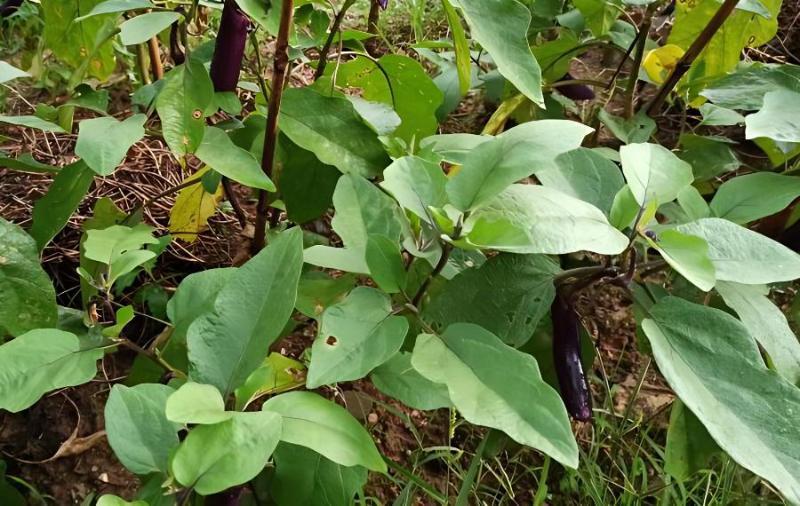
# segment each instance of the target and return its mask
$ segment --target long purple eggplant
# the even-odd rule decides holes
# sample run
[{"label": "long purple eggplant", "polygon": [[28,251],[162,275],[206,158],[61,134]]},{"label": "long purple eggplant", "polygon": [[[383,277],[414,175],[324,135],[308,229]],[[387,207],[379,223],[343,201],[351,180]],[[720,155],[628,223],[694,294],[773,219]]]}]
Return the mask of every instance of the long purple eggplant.
[{"label": "long purple eggplant", "polygon": [[591,396],[581,360],[580,349],[580,325],[578,315],[568,300],[561,294],[557,294],[551,308],[553,327],[553,358],[561,395],[568,412],[575,420],[586,421],[591,420],[592,412]]},{"label": "long purple eggplant", "polygon": [[210,70],[210,75],[216,91],[234,91],[238,83],[241,66],[250,26],[250,21],[246,14],[240,10],[234,0],[226,0],[224,6]]},{"label": "long purple eggplant", "polygon": [[[585,101],[595,99],[595,92],[588,86],[581,84],[568,84],[557,88],[558,92],[566,97],[576,101]],[[559,81],[567,81],[575,79],[570,73],[566,73]]]},{"label": "long purple eggplant", "polygon": [[23,0],[6,0],[0,4],[0,18],[9,16],[15,12],[22,4]]}]

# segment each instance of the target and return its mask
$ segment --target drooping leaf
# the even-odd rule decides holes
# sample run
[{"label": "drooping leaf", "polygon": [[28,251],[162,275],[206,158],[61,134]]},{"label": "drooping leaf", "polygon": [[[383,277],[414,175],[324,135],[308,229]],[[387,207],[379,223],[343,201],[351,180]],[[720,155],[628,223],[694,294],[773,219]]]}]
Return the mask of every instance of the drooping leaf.
[{"label": "drooping leaf", "polygon": [[641,111],[631,118],[626,118],[613,115],[602,108],[598,113],[598,117],[602,122],[618,139],[627,144],[636,143],[646,143],[655,132],[657,128],[656,122],[643,111]]},{"label": "drooping leaf", "polygon": [[790,176],[767,172],[760,172],[736,177],[728,180],[718,188],[709,206],[716,216],[741,224],[750,222],[777,213],[793,202],[800,194],[800,177]]},{"label": "drooping leaf", "polygon": [[13,412],[18,412],[31,406],[47,392],[60,388],[79,385],[89,381],[97,374],[96,363],[103,355],[103,350],[99,348],[83,348],[77,336],[71,333],[49,328],[31,330],[0,346],[0,408]]},{"label": "drooping leaf", "polygon": [[161,11],[157,12],[151,12],[138,15],[124,22],[120,26],[120,37],[123,45],[134,45],[146,42],[153,37],[157,35],[182,17],[181,13],[168,11]]},{"label": "drooping leaf", "polygon": [[641,205],[654,200],[659,205],[674,200],[682,189],[691,184],[693,180],[692,167],[667,149],[659,145],[653,144],[630,144],[620,147],[620,154],[623,172],[636,201]]},{"label": "drooping leaf", "polygon": [[156,109],[161,120],[164,139],[174,154],[179,157],[192,153],[200,146],[205,134],[205,125],[204,112],[213,101],[214,93],[213,84],[203,64],[195,58],[190,58],[186,63],[177,67],[168,73],[164,79],[165,83],[156,99]]},{"label": "drooping leaf", "polygon": [[233,180],[250,187],[271,191],[275,191],[275,186],[262,170],[260,164],[251,153],[235,145],[222,129],[215,127],[207,127],[202,141],[197,148],[195,155],[212,169]]},{"label": "drooping leaf", "polygon": [[76,21],[81,21],[90,17],[102,14],[122,12],[139,9],[150,9],[155,6],[148,0],[105,0],[98,4],[87,14],[85,14],[76,19]]},{"label": "drooping leaf", "polygon": [[47,244],[67,223],[88,191],[93,181],[94,173],[81,160],[63,168],[56,176],[46,194],[35,202],[32,214],[33,218],[30,234],[36,240],[39,251],[43,250]]},{"label": "drooping leaf", "polygon": [[[219,185],[214,193],[208,193],[202,184],[196,184],[182,189],[177,196],[169,217],[169,230],[173,237],[192,243],[197,239],[200,232],[207,228],[208,219],[216,213],[217,204],[223,199],[223,188]],[[189,177],[187,181],[204,177],[208,173],[209,167],[205,167]]]},{"label": "drooping leaf", "polygon": [[711,216],[712,212],[708,204],[695,186],[688,186],[679,192],[677,199],[678,203],[691,221]]},{"label": "drooping leaf", "polygon": [[36,328],[55,327],[57,320],[57,308],[54,288],[50,279],[40,265],[38,251],[35,240],[24,232],[20,227],[0,217],[0,293],[4,294],[0,300],[0,334],[7,333],[17,336]]},{"label": "drooping leaf", "polygon": [[189,424],[210,425],[229,420],[235,412],[225,411],[225,402],[220,393],[214,386],[197,383],[189,381],[178,388],[166,401],[164,411],[166,417],[169,421],[179,424]]},{"label": "drooping leaf", "polygon": [[168,420],[165,415],[165,407],[168,397],[175,391],[171,387],[159,384],[143,384],[132,387],[117,384],[112,388],[105,407],[105,425],[109,443],[121,463],[131,472],[142,475],[161,472],[166,473],[171,450],[179,444],[178,434],[179,425]]},{"label": "drooping leaf", "polygon": [[213,311],[203,314],[190,325],[187,337],[190,365],[190,377],[193,381],[215,385],[225,398],[246,380],[268,354],[269,345],[277,338],[289,318],[294,307],[302,261],[302,231],[298,228],[293,228],[273,238],[268,246],[232,274],[215,299]]},{"label": "drooping leaf", "polygon": [[750,139],[765,137],[778,142],[800,142],[800,127],[796,119],[800,111],[800,93],[784,89],[779,89],[765,93],[762,108],[757,112],[745,117],[745,138]]},{"label": "drooping leaf", "polygon": [[703,118],[701,125],[714,126],[730,126],[744,123],[746,117],[731,109],[718,106],[711,103],[706,103],[699,108]]},{"label": "drooping leaf", "polygon": [[574,0],[574,4],[583,16],[586,21],[586,27],[591,31],[593,36],[598,38],[606,35],[613,25],[619,15],[619,7],[614,1],[600,0]]},{"label": "drooping leaf", "polygon": [[463,165],[470,155],[471,151],[481,144],[491,141],[496,138],[488,135],[479,135],[463,133],[457,133],[453,134],[445,134],[430,136],[420,142],[420,149],[430,150],[442,157],[444,160],[452,164]]},{"label": "drooping leaf", "polygon": [[349,412],[342,407],[316,394],[309,392],[288,392],[269,399],[263,406],[262,410],[277,413],[283,417],[283,429],[281,441],[306,447],[343,466],[354,466],[359,465],[378,472],[386,472],[386,466],[369,434]]},{"label": "drooping leaf", "polygon": [[614,198],[625,183],[619,168],[614,163],[595,151],[584,148],[579,148],[559,155],[555,160],[556,167],[536,172],[536,177],[544,186],[553,188],[571,196],[592,204],[603,211],[607,216],[610,212]]},{"label": "drooping leaf", "polygon": [[402,292],[406,284],[407,273],[401,252],[399,241],[381,235],[373,235],[368,237],[365,253],[365,260],[371,277],[381,290],[390,294]]},{"label": "drooping leaf", "polygon": [[800,407],[800,390],[764,365],[755,342],[741,323],[722,311],[674,297],[665,297],[650,309],[648,318],[641,323],[647,335],[660,371],[680,398],[703,424],[714,439],[737,463],[768,480],[791,502],[800,502],[800,477],[793,471],[800,466],[800,427],[796,422]]},{"label": "drooping leaf", "polygon": [[369,376],[375,386],[384,394],[399,400],[404,404],[415,409],[426,410],[432,410],[451,406],[447,387],[443,384],[431,382],[414,369],[411,364],[411,353],[401,352],[396,354],[389,360],[378,367]]},{"label": "drooping leaf", "polygon": [[452,403],[464,418],[471,423],[502,430],[517,442],[542,451],[564,465],[575,469],[578,463],[578,448],[571,430],[566,410],[557,392],[542,379],[535,359],[504,344],[498,337],[474,324],[459,323],[448,327],[441,338],[430,334],[422,334],[418,336],[411,360],[412,367],[429,380],[447,385]]},{"label": "drooping leaf", "polygon": [[75,153],[85,161],[86,165],[99,175],[104,176],[110,175],[124,159],[130,147],[141,139],[145,135],[144,124],[147,117],[143,114],[136,114],[122,121],[109,116],[84,120],[79,123],[79,131],[78,138],[75,148]]},{"label": "drooping leaf", "polygon": [[665,230],[658,234],[657,240],[648,239],[651,246],[657,249],[667,263],[694,285],[706,292],[714,287],[716,280],[716,270],[714,264],[709,256],[709,244],[701,237],[682,233],[676,230]]},{"label": "drooping leaf", "polygon": [[42,163],[33,158],[30,153],[22,153],[16,158],[12,158],[5,156],[1,150],[0,153],[0,167],[29,172],[40,173],[57,173],[60,169],[54,166]]},{"label": "drooping leaf", "polygon": [[455,54],[455,61],[459,84],[459,91],[462,97],[469,91],[471,84],[471,72],[472,64],[469,43],[466,37],[465,31],[461,23],[461,19],[449,0],[442,0],[442,4],[450,29],[450,34],[453,38]]}]

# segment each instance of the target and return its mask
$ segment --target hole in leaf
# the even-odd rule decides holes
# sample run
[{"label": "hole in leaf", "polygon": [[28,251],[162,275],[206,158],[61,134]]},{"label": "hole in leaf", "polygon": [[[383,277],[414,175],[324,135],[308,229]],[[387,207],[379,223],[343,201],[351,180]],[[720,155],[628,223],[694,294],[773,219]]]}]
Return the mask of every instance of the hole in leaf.
[{"label": "hole in leaf", "polygon": [[330,346],[334,346],[336,345],[338,341],[336,337],[332,336],[329,336],[326,340],[326,344],[327,344]]}]

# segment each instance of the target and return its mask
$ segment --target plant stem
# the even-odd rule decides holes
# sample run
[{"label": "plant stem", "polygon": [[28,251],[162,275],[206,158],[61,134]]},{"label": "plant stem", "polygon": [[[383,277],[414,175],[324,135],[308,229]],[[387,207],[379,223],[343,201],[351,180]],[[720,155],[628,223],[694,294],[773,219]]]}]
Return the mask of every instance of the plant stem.
[{"label": "plant stem", "polygon": [[346,0],[334,19],[328,36],[320,52],[318,65],[315,73],[314,80],[319,79],[324,73],[327,63],[327,59],[335,37],[338,33],[342,22],[347,11],[355,2],[355,0]]},{"label": "plant stem", "polygon": [[155,81],[162,79],[164,73],[160,53],[158,38],[154,36],[148,42],[149,52],[153,77]]},{"label": "plant stem", "polygon": [[247,222],[247,215],[241,204],[238,197],[235,192],[230,179],[222,175],[221,182],[226,196],[242,229],[246,228]]},{"label": "plant stem", "polygon": [[124,338],[120,338],[113,341],[116,343],[130,349],[138,354],[147,358],[171,373],[178,377],[185,378],[186,374],[182,371],[178,370],[162,359],[162,358],[152,351],[148,350],[129,340]]},{"label": "plant stem", "polygon": [[[278,132],[278,119],[283,91],[285,85],[289,60],[288,49],[289,30],[292,22],[293,10],[293,0],[283,0],[274,60],[272,84],[269,102],[262,160],[262,169],[267,176],[271,177],[273,173],[274,157]],[[265,246],[268,202],[268,196],[266,190],[259,190],[254,239],[252,245],[252,252],[257,253]]]},{"label": "plant stem", "polygon": [[630,119],[634,114],[634,104],[639,73],[646,45],[648,35],[651,26],[653,14],[653,3],[645,10],[644,18],[639,28],[637,35],[636,48],[626,90],[625,103],[625,117]]},{"label": "plant stem", "polygon": [[423,282],[414,296],[411,302],[413,306],[418,307],[424,295],[433,279],[441,273],[448,261],[453,248],[452,244],[446,243],[443,247],[442,253],[439,260],[430,274]]},{"label": "plant stem", "polygon": [[142,82],[144,85],[151,84],[151,78],[146,63],[147,53],[144,43],[140,44],[137,44],[137,64]]},{"label": "plant stem", "polygon": [[647,107],[646,111],[649,116],[653,116],[658,113],[663,103],[669,94],[675,87],[694,62],[736,7],[738,0],[724,0],[724,2],[702,31],[677,63],[673,71],[662,85],[657,94]]},{"label": "plant stem", "polygon": [[566,79],[568,80],[559,81],[552,83],[547,86],[550,88],[555,88],[564,87],[572,85],[585,85],[597,87],[607,88],[609,85],[609,83],[603,81],[588,79]]},{"label": "plant stem", "polygon": [[370,55],[375,56],[378,44],[378,23],[380,15],[380,6],[378,0],[371,0],[367,23],[367,31],[376,35],[365,43],[365,49]]}]

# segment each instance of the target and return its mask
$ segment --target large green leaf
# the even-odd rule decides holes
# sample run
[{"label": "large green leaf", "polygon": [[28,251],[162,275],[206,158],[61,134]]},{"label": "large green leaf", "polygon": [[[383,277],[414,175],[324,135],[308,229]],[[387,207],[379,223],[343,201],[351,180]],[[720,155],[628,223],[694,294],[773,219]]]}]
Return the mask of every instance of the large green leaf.
[{"label": "large green leaf", "polygon": [[200,145],[204,137],[205,129],[205,121],[204,112],[213,101],[214,93],[213,84],[203,64],[196,59],[190,58],[186,63],[175,68],[165,76],[165,83],[156,99],[156,109],[161,120],[163,137],[174,154],[179,157],[189,153],[193,153]]},{"label": "large green leaf", "polygon": [[458,0],[455,4],[461,8],[465,19],[470,27],[472,37],[489,52],[497,66],[500,73],[507,79],[521,92],[537,105],[544,106],[544,101],[541,89],[541,70],[531,51],[528,39],[528,30],[531,19],[530,11],[526,6],[516,0]]},{"label": "large green leaf", "polygon": [[35,239],[39,250],[43,250],[47,244],[67,223],[87,193],[93,181],[94,174],[83,161],[78,161],[63,168],[56,176],[46,194],[35,202],[32,214],[33,220],[30,232],[31,236]]},{"label": "large green leaf", "polygon": [[664,464],[664,470],[670,475],[680,480],[686,479],[696,472],[703,469],[708,468],[710,458],[721,451],[704,426],[690,410],[677,398],[672,405],[665,449]]},{"label": "large green leaf", "polygon": [[451,406],[447,385],[432,382],[423,376],[411,366],[411,353],[403,352],[396,354],[389,360],[375,369],[369,376],[373,383],[382,393],[399,400],[404,404],[415,409],[426,410],[432,410]]},{"label": "large green leaf", "polygon": [[555,160],[556,167],[551,169],[537,171],[536,176],[543,186],[554,188],[566,194],[594,205],[608,215],[611,209],[615,196],[623,186],[625,182],[617,165],[597,152],[586,148],[579,148],[559,155]]},{"label": "large green leaf", "polygon": [[214,301],[219,293],[235,272],[237,268],[224,268],[210,269],[191,274],[182,280],[167,305],[167,314],[174,327],[172,339],[178,338],[185,340],[188,329],[192,322],[204,314],[210,312],[214,309]]},{"label": "large green leaf", "polygon": [[89,381],[97,374],[96,363],[103,355],[103,350],[99,348],[84,348],[77,336],[71,333],[49,328],[32,330],[0,346],[0,408],[13,412],[18,412],[31,406],[44,394],[55,389],[79,385]]},{"label": "large green leaf", "polygon": [[349,412],[342,407],[316,394],[309,392],[289,392],[271,398],[263,406],[262,410],[280,414],[283,418],[283,429],[281,441],[306,447],[343,466],[354,466],[359,465],[378,472],[386,472],[386,465],[369,434]]},{"label": "large green leaf", "polygon": [[691,184],[693,180],[692,167],[669,150],[660,145],[645,143],[647,144],[630,144],[620,147],[620,154],[623,172],[630,188],[637,202],[642,205],[654,200],[659,205],[673,201],[683,188]]},{"label": "large green leaf", "polygon": [[572,433],[566,410],[557,392],[542,379],[536,360],[531,356],[503,344],[498,337],[476,325],[462,323],[449,326],[441,338],[430,334],[419,334],[413,353],[411,363],[418,372],[431,381],[447,385],[451,401],[465,419],[472,423],[501,430],[518,442],[542,451],[567,467],[576,468],[578,464],[578,448]]},{"label": "large green leaf", "polygon": [[[333,166],[322,163],[313,153],[298,146],[283,136],[279,142],[280,152],[279,157],[282,163],[278,184],[282,198],[285,204],[288,219],[296,223],[304,223],[319,218],[332,206],[332,196],[341,173]],[[309,188],[315,189],[309,192]]]},{"label": "large green leaf", "polygon": [[439,164],[414,156],[406,156],[396,160],[384,170],[382,187],[396,199],[402,207],[410,211],[423,220],[430,223],[433,221],[430,215],[429,207],[441,208],[448,202],[445,187],[447,183],[447,178]]},{"label": "large green leaf", "polygon": [[444,134],[431,136],[425,139],[420,142],[420,148],[424,150],[430,150],[442,157],[444,160],[452,164],[463,165],[470,156],[472,150],[481,144],[491,141],[496,138],[488,135],[480,135],[464,133],[457,133],[453,134]]},{"label": "large green leaf", "polygon": [[583,139],[593,129],[579,123],[562,120],[541,120],[523,124],[509,130],[491,141],[482,143],[472,150],[458,173],[449,180],[446,187],[450,201],[454,206],[463,211],[469,210],[489,201],[510,185],[536,172],[558,167],[554,162],[558,155],[579,147]]},{"label": "large green leaf", "polygon": [[193,381],[215,385],[226,398],[267,358],[269,345],[277,338],[291,315],[295,303],[298,282],[302,265],[302,230],[294,228],[274,237],[267,247],[232,274],[215,299],[213,310],[196,319],[189,327],[187,337],[190,365],[190,376]]},{"label": "large green leaf", "polygon": [[704,238],[709,247],[708,255],[715,268],[717,280],[738,282],[745,284],[763,284],[781,281],[790,281],[800,277],[800,255],[780,244],[764,236],[740,226],[730,221],[718,218],[705,218],[675,227],[679,232]]},{"label": "large green leaf", "polygon": [[716,442],[740,465],[770,481],[792,503],[800,503],[800,477],[796,471],[800,466],[800,426],[796,423],[800,410],[800,390],[764,365],[755,342],[741,323],[723,311],[667,296],[650,309],[648,318],[641,323],[647,335],[660,371],[681,399],[705,426]]},{"label": "large green leaf", "polygon": [[246,482],[252,479],[262,470],[278,443],[281,433],[281,417],[272,412],[236,412],[229,420],[209,425],[199,425],[193,428],[178,448],[170,463],[171,471],[178,483],[191,487],[200,495],[209,495]]},{"label": "large green leaf", "polygon": [[442,93],[436,86],[419,62],[407,56],[392,54],[386,54],[374,62],[371,58],[359,57],[335,67],[331,66],[326,74],[335,75],[337,86],[361,88],[363,99],[387,104],[395,110],[401,119],[401,124],[392,134],[411,144],[413,139],[420,139],[435,133],[438,127],[436,111],[443,101]]},{"label": "large green leaf", "polygon": [[310,318],[318,318],[326,308],[341,301],[356,285],[356,277],[350,274],[334,277],[325,272],[310,269],[302,274],[299,282],[296,308],[299,312]]},{"label": "large green leaf", "polygon": [[356,380],[364,377],[373,369],[386,361],[401,348],[408,329],[408,321],[403,316],[392,316],[391,299],[379,290],[368,287],[356,287],[344,301],[326,309],[321,318],[319,334],[312,345],[312,357],[307,378],[307,386],[312,389],[320,386],[337,382]]},{"label": "large green leaf", "polygon": [[12,335],[19,335],[36,328],[54,327],[57,321],[57,307],[55,297],[55,291],[50,279],[40,265],[38,251],[35,240],[24,232],[20,227],[0,217],[0,291],[3,295],[0,299],[0,335],[6,332]]},{"label": "large green leaf", "polygon": [[748,139],[763,137],[771,139],[777,142],[800,142],[800,126],[796,119],[800,112],[800,93],[784,89],[779,89],[765,93],[762,108],[756,113],[748,115],[745,119],[746,128],[744,136]]},{"label": "large green leaf", "polygon": [[491,258],[479,268],[466,269],[449,281],[441,291],[436,294],[424,309],[423,318],[438,330],[458,322],[473,323],[480,326],[501,338],[504,342],[513,346],[520,346],[530,338],[539,323],[549,310],[555,295],[553,279],[560,270],[558,264],[548,257],[541,255],[525,255],[501,254]]},{"label": "large green leaf", "polygon": [[488,248],[517,253],[563,254],[583,250],[604,254],[617,254],[624,250],[628,243],[628,238],[610,225],[601,211],[592,205],[549,188],[536,185],[512,185],[486,205],[474,211],[463,225],[467,244],[482,248]]},{"label": "large green leaf", "polygon": [[620,7],[616,2],[608,0],[574,0],[573,3],[583,16],[587,27],[591,32],[594,37],[601,37],[607,34],[620,14]]},{"label": "large green leaf", "polygon": [[139,15],[127,20],[120,25],[120,37],[123,45],[134,45],[146,42],[153,37],[157,35],[182,17],[181,13],[168,11],[161,11],[157,12],[151,12]]},{"label": "large green leaf", "polygon": [[733,142],[723,137],[704,136],[686,133],[680,136],[680,150],[676,152],[678,157],[691,165],[696,180],[703,181],[712,179],[717,176],[739,169],[742,165],[733,149]]},{"label": "large green leaf", "polygon": [[747,66],[743,64],[739,69],[716,81],[715,81],[700,94],[719,106],[731,109],[756,110],[761,108],[765,94],[773,90],[784,89],[800,92],[800,67],[793,65],[766,65],[758,63]]},{"label": "large green leaf", "polygon": [[800,384],[800,343],[788,323],[785,314],[766,296],[770,293],[768,287],[760,285],[747,285],[731,282],[719,282],[716,287],[726,304],[735,311],[744,325],[750,333],[768,353],[778,372],[794,384]]},{"label": "large green leaf", "polygon": [[702,290],[707,292],[714,287],[716,280],[716,272],[714,264],[709,256],[709,244],[701,237],[691,235],[674,230],[665,230],[658,235],[657,240],[648,239],[649,244],[660,252],[666,262],[689,281]]},{"label": "large green leaf", "polygon": [[790,176],[767,172],[760,172],[736,177],[725,182],[719,187],[710,204],[711,210],[719,217],[738,223],[747,223],[776,213],[785,208],[800,195],[800,177]]},{"label": "large green leaf", "polygon": [[121,463],[130,471],[136,474],[143,475],[168,471],[168,463],[171,450],[179,444],[178,431],[181,425],[168,421],[165,415],[165,407],[168,397],[175,391],[171,387],[159,384],[143,384],[132,387],[117,384],[112,388],[105,407],[105,426],[109,443]]},{"label": "large green leaf", "polygon": [[285,91],[282,102],[280,121],[281,131],[297,145],[314,153],[321,162],[334,166],[345,174],[351,173],[366,176],[374,176],[380,174],[390,161],[376,133],[361,120],[350,101],[345,98],[324,96],[309,88],[290,88]]},{"label": "large green leaf", "polygon": [[233,416],[235,412],[225,411],[225,402],[220,393],[214,386],[196,383],[190,381],[182,385],[170,395],[166,402],[164,411],[167,419],[178,424],[196,424],[207,425],[219,423],[229,419]]},{"label": "large green leaf", "polygon": [[145,135],[144,124],[147,117],[143,114],[136,114],[124,120],[120,121],[110,116],[83,120],[79,124],[79,134],[75,149],[75,153],[82,158],[89,167],[99,175],[104,176],[110,175],[124,159],[130,147]]},{"label": "large green leaf", "polygon": [[263,171],[259,163],[251,153],[237,146],[222,129],[214,127],[207,127],[202,141],[197,148],[195,155],[210,167],[221,174],[244,185],[269,191],[275,191],[275,185]]},{"label": "large green leaf", "polygon": [[66,133],[62,127],[56,124],[33,115],[10,116],[0,115],[0,123],[4,123],[38,129],[44,132],[62,133]]},{"label": "large green leaf", "polygon": [[278,506],[341,506],[353,503],[354,496],[366,484],[368,475],[367,470],[361,466],[348,467],[342,466],[313,451],[300,446],[282,442],[274,452],[275,472],[270,482],[270,496]]},{"label": "large green leaf", "polygon": [[82,16],[75,21],[80,21],[96,15],[111,13],[124,12],[129,10],[142,9],[150,9],[155,6],[148,0],[105,0],[95,6],[89,13]]}]

